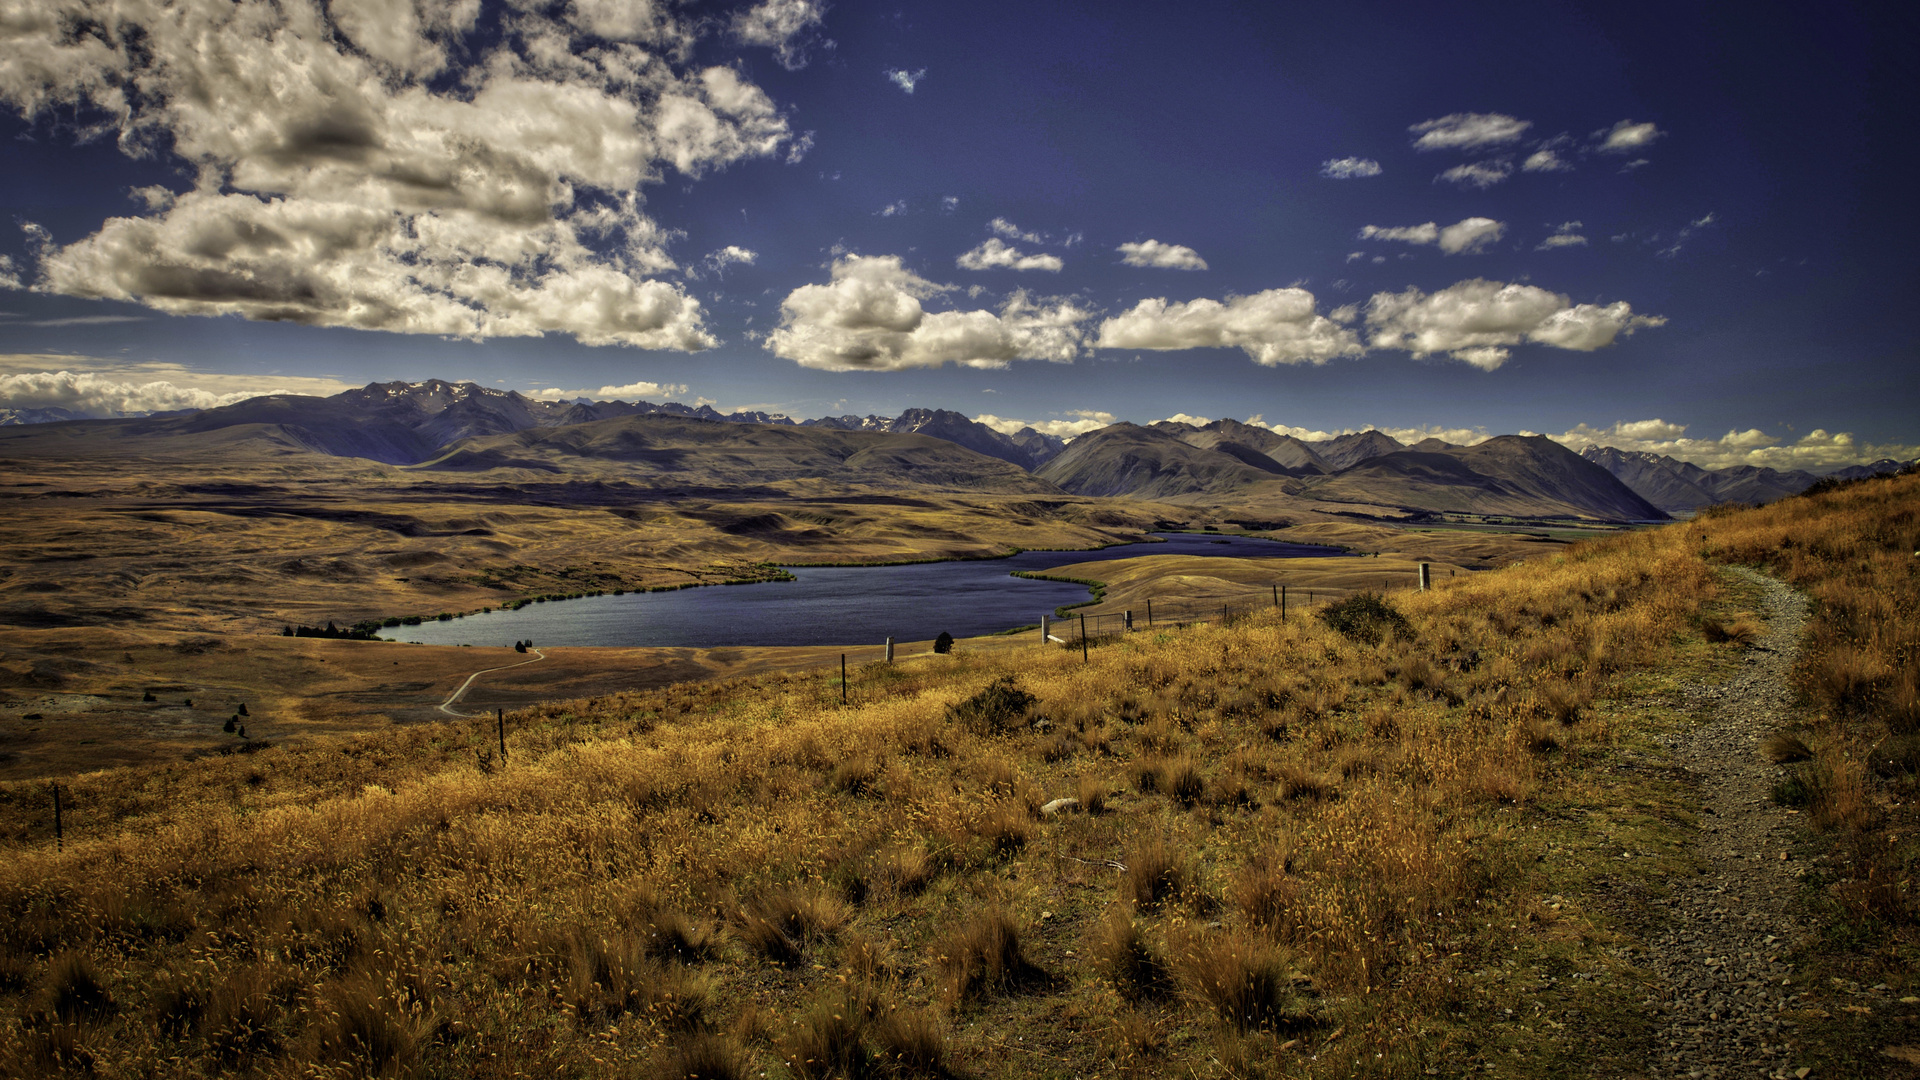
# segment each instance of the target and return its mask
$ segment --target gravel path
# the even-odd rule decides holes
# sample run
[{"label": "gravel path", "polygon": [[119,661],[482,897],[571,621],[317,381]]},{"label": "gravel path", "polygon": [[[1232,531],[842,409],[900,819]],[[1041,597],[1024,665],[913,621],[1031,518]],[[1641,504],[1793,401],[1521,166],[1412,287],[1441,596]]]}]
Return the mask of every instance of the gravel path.
[{"label": "gravel path", "polygon": [[1744,670],[1724,684],[1692,687],[1687,695],[1702,709],[1707,721],[1671,739],[1674,762],[1693,775],[1705,810],[1694,850],[1705,872],[1698,877],[1675,882],[1664,919],[1648,936],[1643,964],[1655,977],[1655,993],[1644,1002],[1658,1020],[1649,1062],[1653,1076],[1667,1078],[1790,1078],[1803,1075],[1778,1016],[1802,990],[1786,956],[1804,925],[1791,914],[1799,867],[1786,858],[1794,831],[1793,818],[1772,803],[1771,788],[1779,771],[1760,754],[1759,741],[1786,724],[1791,694],[1787,681],[1808,616],[1805,598],[1780,581],[1751,570],[1734,567],[1729,571],[1763,588],[1767,632],[1747,654]]}]

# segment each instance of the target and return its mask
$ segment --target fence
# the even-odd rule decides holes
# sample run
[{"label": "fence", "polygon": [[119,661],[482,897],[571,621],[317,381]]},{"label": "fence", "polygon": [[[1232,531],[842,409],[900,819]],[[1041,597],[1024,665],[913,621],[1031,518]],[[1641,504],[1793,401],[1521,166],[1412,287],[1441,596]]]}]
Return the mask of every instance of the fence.
[{"label": "fence", "polygon": [[1431,587],[1430,570],[1421,562],[1416,576],[1383,573],[1379,581],[1357,587],[1347,583],[1338,588],[1304,589],[1273,585],[1263,597],[1258,586],[1232,593],[1167,596],[1147,599],[1137,608],[1118,612],[1070,613],[1065,616],[1043,616],[1041,634],[1046,640],[1064,643],[1117,638],[1125,634],[1154,628],[1205,624],[1224,625],[1263,610],[1281,609],[1290,614],[1315,610],[1362,591],[1389,592],[1422,590]]}]

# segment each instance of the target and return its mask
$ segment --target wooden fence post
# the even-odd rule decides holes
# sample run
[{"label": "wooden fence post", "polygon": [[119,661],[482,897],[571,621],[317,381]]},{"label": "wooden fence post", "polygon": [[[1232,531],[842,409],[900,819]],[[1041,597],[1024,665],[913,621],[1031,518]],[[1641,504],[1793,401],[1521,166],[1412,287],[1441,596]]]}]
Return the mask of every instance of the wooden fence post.
[{"label": "wooden fence post", "polygon": [[1287,614],[1287,591],[1286,586],[1280,586],[1280,598],[1279,603],[1282,623],[1286,620]]},{"label": "wooden fence post", "polygon": [[844,707],[847,703],[847,686],[846,655],[843,653],[840,658],[842,682],[842,703]]},{"label": "wooden fence post", "polygon": [[1150,597],[1146,602],[1147,621],[1150,628],[1153,624],[1153,618]]},{"label": "wooden fence post", "polygon": [[890,664],[894,662],[894,639],[890,636],[886,638],[885,649],[885,656],[886,662]]},{"label": "wooden fence post", "polygon": [[504,709],[497,709],[498,739],[501,759],[503,767],[507,759],[507,751],[504,736]]},{"label": "wooden fence post", "polygon": [[1080,614],[1080,634],[1083,647],[1083,663],[1089,661],[1085,614]]},{"label": "wooden fence post", "polygon": [[1427,591],[1430,587],[1431,583],[1430,574],[1430,563],[1422,561],[1418,563],[1418,582],[1419,591]]}]

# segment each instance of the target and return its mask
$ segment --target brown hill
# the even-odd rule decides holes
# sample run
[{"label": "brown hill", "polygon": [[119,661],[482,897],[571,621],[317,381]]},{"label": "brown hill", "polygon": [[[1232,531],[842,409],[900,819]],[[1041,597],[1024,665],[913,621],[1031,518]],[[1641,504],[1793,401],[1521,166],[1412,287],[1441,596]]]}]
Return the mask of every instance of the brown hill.
[{"label": "brown hill", "polygon": [[1347,468],[1366,460],[1404,449],[1405,445],[1377,430],[1368,430],[1308,444],[1335,471]]},{"label": "brown hill", "polygon": [[1309,482],[1303,492],[1321,500],[1393,505],[1434,512],[1523,516],[1559,516],[1613,520],[1660,520],[1667,515],[1634,493],[1605,469],[1543,436],[1499,436],[1476,445],[1431,451],[1404,450],[1369,459],[1324,480]]},{"label": "brown hill", "polygon": [[655,414],[634,416],[461,440],[417,468],[442,472],[506,470],[619,480],[651,487],[753,487],[809,480],[851,485],[1058,495],[1061,489],[1012,464],[933,436],[813,427],[736,424]]},{"label": "brown hill", "polygon": [[1073,494],[1187,501],[1219,501],[1217,497],[1281,483],[1276,462],[1266,468],[1256,467],[1229,454],[1192,445],[1174,431],[1121,423],[1076,438],[1062,453],[1040,469],[1037,476]]}]

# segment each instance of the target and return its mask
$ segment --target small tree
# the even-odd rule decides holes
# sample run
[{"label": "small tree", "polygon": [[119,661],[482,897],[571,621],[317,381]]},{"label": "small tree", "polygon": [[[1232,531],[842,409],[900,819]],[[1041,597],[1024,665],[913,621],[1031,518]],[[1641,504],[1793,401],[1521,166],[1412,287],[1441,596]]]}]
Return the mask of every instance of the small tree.
[{"label": "small tree", "polygon": [[250,715],[247,705],[244,702],[239,704],[236,715],[244,717]]},{"label": "small tree", "polygon": [[950,633],[943,631],[936,639],[934,645],[934,652],[940,654],[950,654],[953,647],[953,639]]},{"label": "small tree", "polygon": [[238,718],[235,716],[229,718],[223,726],[223,731],[227,733],[235,733],[238,725]]}]

